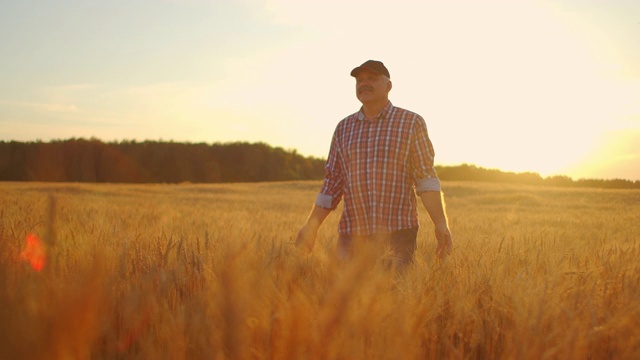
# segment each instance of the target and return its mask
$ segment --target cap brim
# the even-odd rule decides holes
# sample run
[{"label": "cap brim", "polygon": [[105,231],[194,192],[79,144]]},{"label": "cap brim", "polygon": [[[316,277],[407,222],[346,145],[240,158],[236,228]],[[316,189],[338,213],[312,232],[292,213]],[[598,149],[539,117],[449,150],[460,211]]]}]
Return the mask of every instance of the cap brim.
[{"label": "cap brim", "polygon": [[352,77],[356,77],[358,73],[364,70],[366,70],[379,75],[384,75],[383,73],[379,72],[367,67],[360,66],[353,69],[350,74]]}]

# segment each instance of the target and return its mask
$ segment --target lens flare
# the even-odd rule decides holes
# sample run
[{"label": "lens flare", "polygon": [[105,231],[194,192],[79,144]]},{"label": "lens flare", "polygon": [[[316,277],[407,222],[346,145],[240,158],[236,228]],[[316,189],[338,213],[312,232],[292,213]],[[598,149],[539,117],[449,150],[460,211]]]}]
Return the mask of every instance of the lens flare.
[{"label": "lens flare", "polygon": [[27,234],[25,241],[25,248],[21,251],[20,256],[21,259],[29,263],[32,268],[37,271],[41,271],[44,267],[46,263],[46,256],[44,246],[41,240],[36,235],[32,234]]}]

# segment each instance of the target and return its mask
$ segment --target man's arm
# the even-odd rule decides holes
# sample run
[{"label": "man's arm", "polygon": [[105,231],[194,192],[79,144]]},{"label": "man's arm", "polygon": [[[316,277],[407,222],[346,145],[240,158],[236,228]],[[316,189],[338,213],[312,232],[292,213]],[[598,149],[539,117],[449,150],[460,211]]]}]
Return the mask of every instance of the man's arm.
[{"label": "man's arm", "polygon": [[436,250],[437,254],[441,259],[452,252],[452,237],[449,229],[448,224],[443,196],[440,191],[425,191],[419,194],[423,204],[435,226],[435,233],[438,244]]},{"label": "man's arm", "polygon": [[315,204],[305,224],[299,232],[296,241],[296,246],[301,250],[309,252],[313,249],[319,228],[332,210],[316,205]]}]

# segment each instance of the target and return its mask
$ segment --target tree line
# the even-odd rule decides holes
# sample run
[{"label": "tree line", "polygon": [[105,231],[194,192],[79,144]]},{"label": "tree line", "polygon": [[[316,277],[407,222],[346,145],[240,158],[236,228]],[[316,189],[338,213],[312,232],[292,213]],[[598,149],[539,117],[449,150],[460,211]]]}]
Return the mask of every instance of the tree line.
[{"label": "tree line", "polygon": [[436,166],[440,179],[454,181],[470,181],[514,183],[537,186],[574,187],[608,188],[611,189],[640,189],[640,181],[633,181],[625,179],[582,179],[574,180],[570,177],[562,175],[558,175],[547,177],[543,177],[537,173],[531,172],[524,172],[518,173],[510,172],[506,172],[496,169],[488,169],[467,164],[463,164],[458,166]]},{"label": "tree line", "polygon": [[[183,143],[156,141],[139,142],[132,140],[105,143],[97,139],[73,139],[46,142],[0,142],[0,181],[90,182],[115,183],[178,183],[182,182],[207,183],[304,180],[318,180],[323,178],[325,159],[301,156],[294,150],[287,150],[262,143],[235,142],[231,143]],[[436,166],[439,176],[443,181],[471,181],[517,183],[538,186],[587,187],[627,189],[640,189],[640,181],[588,179],[574,180],[567,176],[544,177],[532,172],[514,173],[464,164],[457,166]]]},{"label": "tree line", "polygon": [[182,182],[205,183],[271,181],[319,179],[323,177],[325,160],[312,157],[305,157],[292,150],[287,150],[262,143],[250,143],[240,142],[223,144],[185,143],[154,141],[137,142],[136,140],[105,143],[96,139],[71,139],[62,141],[42,142],[0,142],[0,181],[93,182],[122,183],[178,183]]}]

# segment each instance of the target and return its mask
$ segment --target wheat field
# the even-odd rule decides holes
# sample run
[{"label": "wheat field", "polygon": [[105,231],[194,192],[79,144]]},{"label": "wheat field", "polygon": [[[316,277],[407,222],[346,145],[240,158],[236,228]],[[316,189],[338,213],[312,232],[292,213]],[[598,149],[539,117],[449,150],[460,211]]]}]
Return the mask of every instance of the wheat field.
[{"label": "wheat field", "polygon": [[[401,274],[371,261],[337,262],[334,256],[339,213],[332,214],[322,227],[313,253],[301,256],[292,244],[314,201],[321,182],[299,182],[202,185],[191,184],[125,185],[50,183],[0,183],[0,359],[635,359],[640,358],[640,191],[548,188],[459,182],[443,182],[454,246],[453,254],[443,262],[437,261],[433,228],[424,209],[420,209],[421,225],[415,262]],[[37,267],[28,248],[32,239],[41,240],[41,262]]]}]

